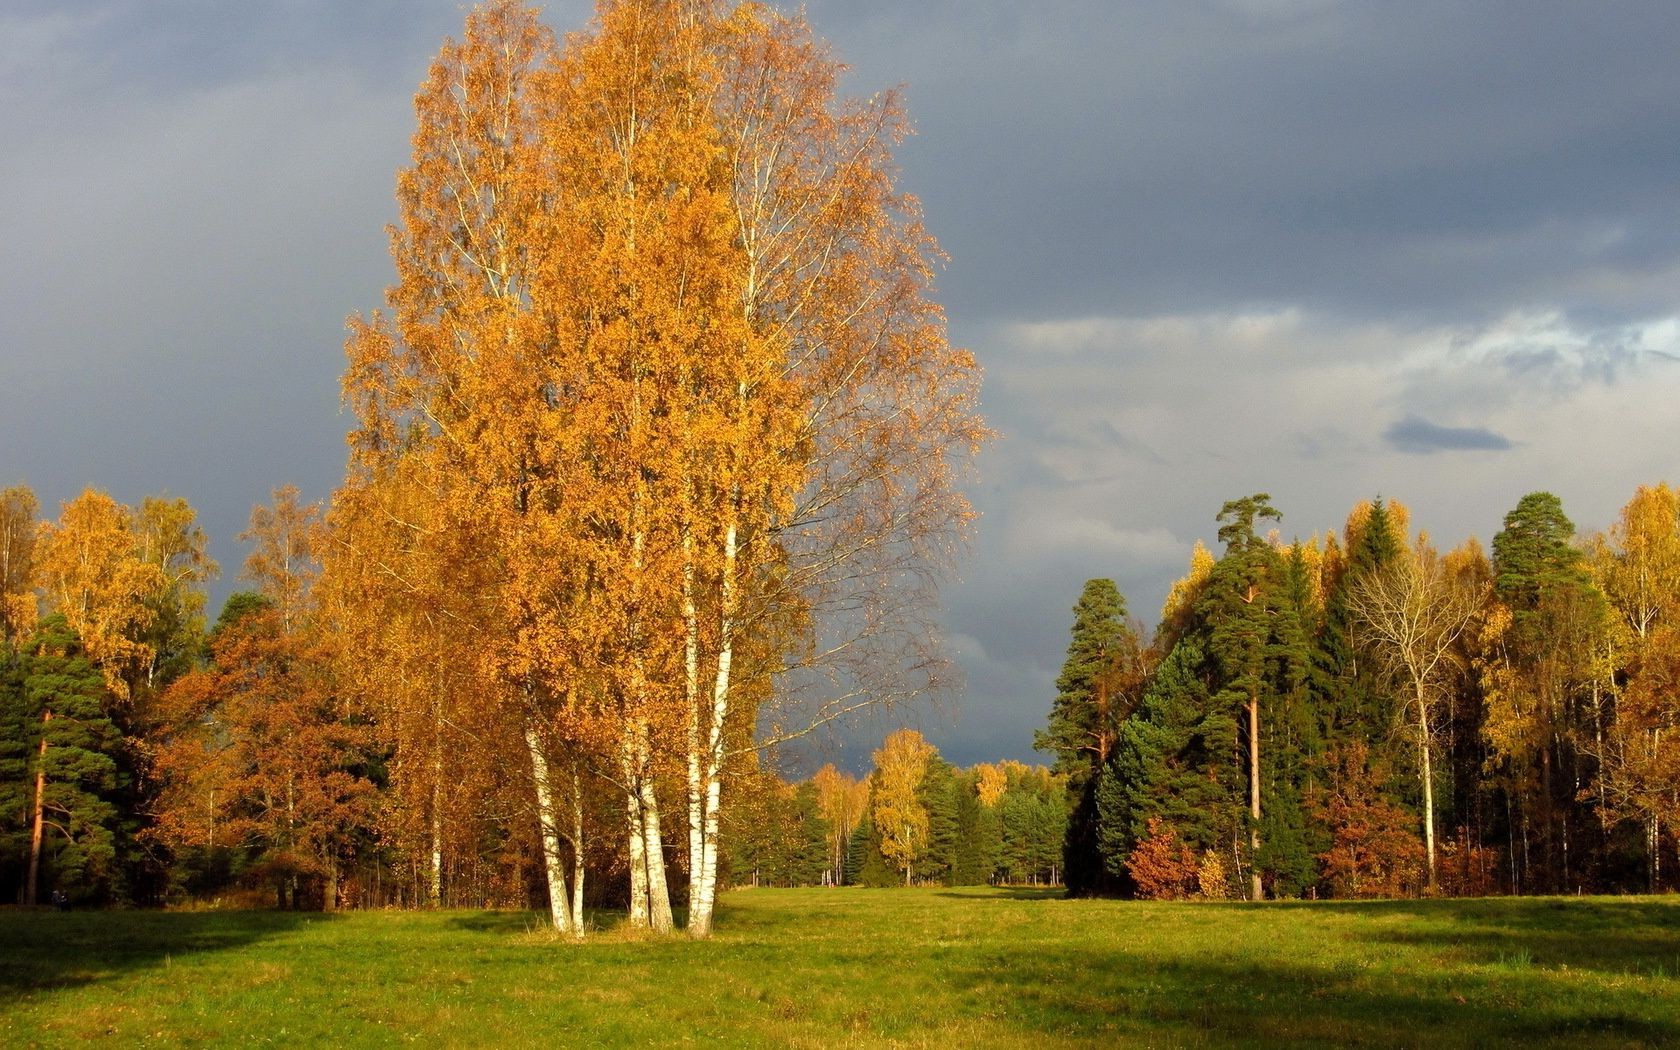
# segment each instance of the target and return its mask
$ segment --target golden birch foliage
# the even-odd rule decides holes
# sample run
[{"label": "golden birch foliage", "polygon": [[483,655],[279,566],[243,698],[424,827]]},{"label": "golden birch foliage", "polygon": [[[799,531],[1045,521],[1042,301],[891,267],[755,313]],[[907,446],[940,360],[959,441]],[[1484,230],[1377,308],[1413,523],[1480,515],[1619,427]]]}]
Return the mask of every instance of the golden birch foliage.
[{"label": "golden birch foliage", "polygon": [[257,586],[260,593],[274,601],[282,629],[289,632],[298,627],[308,608],[309,590],[319,571],[317,552],[321,508],[316,504],[299,504],[297,486],[287,485],[273,490],[271,506],[253,506],[248,528],[238,536],[240,540],[251,544],[252,548],[245,562],[241,577]]},{"label": "golden birch foliage", "polygon": [[1680,827],[1680,698],[1680,628],[1664,624],[1652,630],[1628,671],[1628,679],[1617,707],[1617,717],[1611,731],[1613,763],[1610,780],[1616,816],[1639,815],[1671,828]]},{"label": "golden birch foliage", "polygon": [[1009,773],[1002,764],[981,764],[976,767],[977,778],[976,789],[980,803],[987,808],[995,808],[1007,791],[1009,784]]},{"label": "golden birch foliage", "polygon": [[[950,347],[930,292],[935,246],[922,230],[915,201],[895,191],[891,149],[907,128],[895,96],[851,106],[835,100],[839,68],[799,18],[696,0],[607,0],[590,28],[558,50],[529,7],[498,1],[472,11],[462,43],[447,42],[417,98],[413,164],[399,178],[389,313],[352,321],[344,394],[362,422],[352,438],[351,474],[377,486],[395,460],[419,460],[432,529],[466,535],[485,568],[474,581],[477,650],[523,719],[605,761],[626,750],[635,764],[687,758],[692,850],[705,851],[730,750],[750,743],[764,700],[783,697],[768,723],[795,735],[862,705],[901,695],[903,667],[925,685],[942,667],[928,640],[931,573],[971,515],[953,479],[985,432],[975,412],[978,372],[967,352]],[[825,663],[821,692],[773,691],[791,665]],[[804,710],[784,698],[821,697]]]},{"label": "golden birch foliage", "polygon": [[872,756],[876,770],[871,802],[873,823],[880,836],[882,855],[908,874],[927,846],[930,816],[916,794],[935,750],[916,730],[905,728],[888,735],[883,744]]},{"label": "golden birch foliage", "polygon": [[1680,714],[1680,584],[1680,494],[1665,484],[1640,487],[1606,535],[1596,535],[1588,541],[1587,562],[1613,613],[1612,626],[1601,649],[1598,676],[1610,690],[1620,684],[1612,722],[1595,736],[1593,749],[1600,761],[1607,821],[1639,816],[1649,824],[1670,824],[1680,815],[1675,802],[1680,796],[1680,739],[1674,731]]},{"label": "golden birch foliage", "polygon": [[819,811],[832,828],[834,834],[844,842],[861,822],[867,801],[867,781],[861,781],[837,770],[832,764],[826,764],[811,777],[817,793]]},{"label": "golden birch foliage", "polygon": [[[194,509],[183,498],[145,497],[134,520],[136,554],[144,562],[157,566],[163,574],[165,589],[172,593],[181,593],[183,589],[215,579],[219,574],[219,566],[208,554],[208,541],[202,527],[198,525]],[[203,611],[202,593],[196,603],[191,603],[194,611]]]},{"label": "golden birch foliage", "polygon": [[139,558],[134,545],[134,518],[132,512],[103,492],[91,488],[63,506],[59,522],[41,525],[36,556],[37,579],[51,607],[64,615],[69,626],[80,636],[92,661],[101,669],[108,687],[120,700],[130,698],[129,676],[143,668],[152,655],[152,648],[138,640],[157,615],[147,600],[163,589],[165,578],[162,569]]},{"label": "golden birch foliage", "polygon": [[1680,492],[1664,484],[1640,487],[1610,529],[1608,537],[1599,537],[1589,546],[1589,562],[1601,590],[1630,632],[1643,640],[1659,622],[1674,623],[1680,619]]},{"label": "golden birch foliage", "polygon": [[1187,574],[1172,584],[1163,607],[1161,621],[1162,629],[1159,633],[1165,638],[1176,640],[1196,605],[1217,561],[1199,538],[1193,545]]},{"label": "golden birch foliage", "polygon": [[38,614],[38,604],[35,594],[35,565],[38,503],[32,491],[27,486],[14,486],[0,492],[0,647],[15,648],[34,629]]}]

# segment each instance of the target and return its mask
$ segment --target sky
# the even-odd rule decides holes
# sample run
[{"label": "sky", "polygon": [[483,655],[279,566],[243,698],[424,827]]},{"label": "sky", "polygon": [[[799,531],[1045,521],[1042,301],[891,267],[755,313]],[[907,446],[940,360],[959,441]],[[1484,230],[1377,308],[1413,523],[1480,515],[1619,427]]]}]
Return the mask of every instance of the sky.
[{"label": "sky", "polygon": [[[1338,528],[1355,501],[1379,495],[1408,504],[1415,524],[1441,540],[1489,539],[1524,492],[1551,490],[1581,529],[1606,527],[1639,484],[1680,480],[1680,26],[1671,1],[1379,3],[1321,0],[808,0],[808,19],[851,67],[845,88],[858,96],[902,85],[918,134],[900,149],[901,186],[918,197],[950,261],[938,279],[953,341],[972,349],[985,370],[984,409],[998,439],[981,454],[969,491],[982,516],[942,598],[948,640],[967,686],[942,700],[860,726],[840,761],[857,769],[884,729],[908,719],[958,765],[1007,757],[1031,761],[1066,647],[1072,606],[1086,578],[1111,576],[1147,625],[1225,500],[1268,491],[1289,538]],[[384,234],[413,123],[411,97],[444,36],[459,34],[464,10],[455,0],[275,0],[6,0],[0,12],[0,484],[30,483],[48,513],[91,484],[129,503],[164,491],[196,506],[225,571],[216,599],[235,587],[249,509],[285,482],[328,498],[344,466],[338,387],[345,317],[377,306],[393,275]],[[587,25],[589,3],[556,0],[545,17],[561,33]]]}]

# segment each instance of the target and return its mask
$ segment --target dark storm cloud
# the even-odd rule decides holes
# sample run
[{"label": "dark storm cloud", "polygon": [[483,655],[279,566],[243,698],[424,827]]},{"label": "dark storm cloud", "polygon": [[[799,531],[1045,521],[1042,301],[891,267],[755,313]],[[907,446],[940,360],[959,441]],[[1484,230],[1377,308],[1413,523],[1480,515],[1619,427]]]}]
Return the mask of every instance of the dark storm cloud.
[{"label": "dark storm cloud", "polygon": [[1513,447],[1508,438],[1484,428],[1443,426],[1415,416],[1409,416],[1389,426],[1383,437],[1395,450],[1410,454],[1427,454],[1443,451],[1477,450],[1482,451],[1504,451]]},{"label": "dark storm cloud", "polygon": [[1624,302],[1586,287],[1589,276],[1674,268],[1680,247],[1671,189],[1680,181],[1679,20],[1668,2],[1577,4],[1090,2],[896,4],[825,0],[810,8],[817,24],[838,37],[870,86],[906,79],[922,137],[909,148],[934,225],[955,257],[952,297],[968,313],[1059,316],[1103,302],[1114,313],[1141,313],[1282,301],[1338,311],[1435,317],[1473,315],[1534,301],[1642,315],[1668,299],[1663,288],[1623,288]]}]

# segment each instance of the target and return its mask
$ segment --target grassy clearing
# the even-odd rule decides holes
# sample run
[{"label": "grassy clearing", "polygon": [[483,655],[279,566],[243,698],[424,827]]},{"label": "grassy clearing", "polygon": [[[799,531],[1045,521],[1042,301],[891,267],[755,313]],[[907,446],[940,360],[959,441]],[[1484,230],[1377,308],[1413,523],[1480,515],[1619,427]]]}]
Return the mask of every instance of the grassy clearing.
[{"label": "grassy clearing", "polygon": [[1680,901],[1589,898],[1339,904],[1183,905],[1061,900],[1024,891],[757,890],[728,895],[714,942],[639,938],[609,927],[583,947],[552,942],[525,913],[361,913],[338,917],[262,913],[0,913],[0,1045],[61,1045],[101,1036],[126,1042],[399,1045],[714,1043],[793,1046],[1346,1045],[1480,1046],[1503,1043],[1579,1046],[1680,1046]]}]

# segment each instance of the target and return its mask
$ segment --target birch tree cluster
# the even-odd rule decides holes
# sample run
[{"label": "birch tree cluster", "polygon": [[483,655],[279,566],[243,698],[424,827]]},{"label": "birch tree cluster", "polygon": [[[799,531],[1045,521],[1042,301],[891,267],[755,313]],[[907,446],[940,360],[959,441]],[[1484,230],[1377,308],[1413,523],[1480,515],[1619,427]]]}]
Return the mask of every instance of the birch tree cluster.
[{"label": "birch tree cluster", "polygon": [[[334,502],[326,584],[362,655],[358,689],[396,733],[395,785],[414,813],[443,812],[460,762],[526,770],[553,926],[581,936],[581,887],[592,845],[585,797],[603,788],[617,794],[632,924],[671,929],[674,875],[686,889],[688,932],[709,933],[719,876],[719,838],[732,770],[751,751],[939,684],[944,670],[928,622],[934,576],[970,516],[954,481],[985,433],[975,411],[977,372],[968,353],[949,346],[930,285],[937,253],[912,200],[895,189],[891,150],[908,130],[896,95],[844,102],[835,93],[840,68],[799,17],[705,0],[609,0],[588,30],[559,45],[531,7],[491,2],[469,14],[463,40],[446,42],[417,98],[413,163],[398,176],[399,221],[390,234],[397,275],[384,311],[352,320],[344,395],[357,417],[347,481]],[[437,838],[441,817],[420,816],[414,826]]]}]

